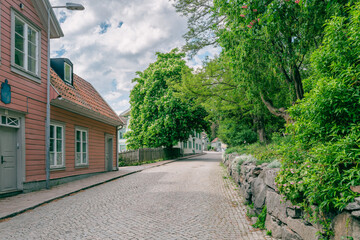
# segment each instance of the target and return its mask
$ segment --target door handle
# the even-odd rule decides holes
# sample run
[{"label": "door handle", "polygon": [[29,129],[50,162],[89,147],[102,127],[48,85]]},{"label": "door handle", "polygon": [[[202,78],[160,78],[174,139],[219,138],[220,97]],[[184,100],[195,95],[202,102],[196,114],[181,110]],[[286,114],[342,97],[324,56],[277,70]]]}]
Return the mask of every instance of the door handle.
[{"label": "door handle", "polygon": [[5,162],[7,161],[5,161],[3,156],[1,156],[1,164],[3,164]]}]

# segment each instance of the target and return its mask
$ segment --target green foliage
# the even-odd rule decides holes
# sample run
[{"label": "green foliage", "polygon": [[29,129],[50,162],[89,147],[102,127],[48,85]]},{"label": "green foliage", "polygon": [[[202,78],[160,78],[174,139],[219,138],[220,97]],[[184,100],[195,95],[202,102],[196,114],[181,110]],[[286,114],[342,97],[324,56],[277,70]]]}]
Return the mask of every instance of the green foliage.
[{"label": "green foliage", "polygon": [[282,155],[283,153],[281,148],[280,147],[289,141],[289,137],[273,137],[273,141],[268,144],[259,143],[259,142],[253,144],[247,145],[243,145],[226,149],[226,154],[236,153],[240,155],[244,154],[247,155],[252,155],[256,159],[256,164],[259,165],[266,162],[267,163],[273,162],[273,161],[282,159]]},{"label": "green foliage", "polygon": [[121,159],[119,159],[119,165],[118,165],[119,167],[128,166],[135,166],[147,164],[153,163],[161,161],[165,160],[164,159],[152,160],[141,162],[132,162],[132,163],[124,161]]},{"label": "green foliage", "polygon": [[279,160],[275,160],[273,161],[266,166],[269,168],[280,168],[281,166],[281,162],[277,161]]},{"label": "green foliage", "polygon": [[257,222],[252,226],[255,228],[259,228],[263,230],[266,229],[265,226],[266,217],[267,213],[267,209],[266,205],[265,205],[258,217]]},{"label": "green foliage", "polygon": [[169,148],[181,141],[187,140],[189,135],[195,130],[199,132],[208,129],[208,124],[204,119],[207,115],[206,111],[201,107],[195,104],[192,98],[185,99],[177,97],[175,91],[168,84],[175,82],[181,82],[183,71],[190,71],[183,59],[184,55],[180,53],[175,49],[168,53],[157,53],[157,61],[150,64],[148,68],[142,72],[137,72],[138,77],[133,80],[136,84],[132,90],[130,95],[131,111],[131,119],[129,127],[131,130],[124,135],[127,139],[129,149],[135,149],[147,147],[159,147],[164,146]]},{"label": "green foliage", "polygon": [[266,233],[267,236],[272,236],[272,231],[271,230],[267,230]]},{"label": "green foliage", "polygon": [[[302,101],[290,109],[290,113],[294,120],[294,124],[288,126],[288,131],[292,138],[290,142],[283,147],[283,165],[277,178],[278,188],[292,202],[302,207],[314,216],[316,220],[321,220],[325,226],[329,226],[329,221],[324,217],[324,213],[331,211],[341,210],[359,194],[351,191],[349,187],[360,185],[360,88],[359,76],[360,68],[359,62],[360,49],[360,2],[351,8],[348,17],[334,17],[326,23],[325,34],[322,46],[312,55],[314,73],[309,80],[313,86],[311,90]],[[318,206],[314,214],[311,209],[312,205]]]},{"label": "green foliage", "polygon": [[223,121],[221,121],[218,134],[219,138],[226,144],[230,146],[238,146],[240,145],[249,143],[249,144],[253,143],[257,141],[257,134],[251,129],[246,125],[244,123],[242,124],[235,120],[235,118],[229,118],[231,119],[226,119]]},{"label": "green foliage", "polygon": [[257,162],[257,159],[250,155],[246,155],[245,154],[238,156],[234,159],[238,161],[237,164],[237,169],[239,175],[241,172],[241,165],[246,161],[247,161],[255,163]]}]

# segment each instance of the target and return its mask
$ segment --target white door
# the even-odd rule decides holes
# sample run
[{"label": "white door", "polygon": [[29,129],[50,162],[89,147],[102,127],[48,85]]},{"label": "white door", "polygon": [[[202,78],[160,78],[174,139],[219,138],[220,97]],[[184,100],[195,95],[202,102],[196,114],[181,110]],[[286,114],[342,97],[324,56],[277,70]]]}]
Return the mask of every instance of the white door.
[{"label": "white door", "polygon": [[9,127],[0,127],[0,192],[6,192],[18,189],[17,188],[17,181],[16,152],[16,143],[17,129]]}]

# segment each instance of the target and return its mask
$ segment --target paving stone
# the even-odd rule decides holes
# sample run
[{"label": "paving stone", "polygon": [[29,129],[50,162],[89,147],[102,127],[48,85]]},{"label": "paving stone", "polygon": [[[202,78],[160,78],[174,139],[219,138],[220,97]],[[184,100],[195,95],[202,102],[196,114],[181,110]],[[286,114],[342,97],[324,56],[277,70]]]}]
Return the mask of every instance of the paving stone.
[{"label": "paving stone", "polygon": [[235,184],[229,178],[223,179],[227,172],[219,165],[220,154],[213,153],[145,170],[80,192],[47,204],[4,221],[0,222],[0,239],[117,239],[154,239],[158,240],[187,239],[242,239],[246,240],[271,239],[265,232],[254,229],[246,217],[246,208],[240,195]]}]

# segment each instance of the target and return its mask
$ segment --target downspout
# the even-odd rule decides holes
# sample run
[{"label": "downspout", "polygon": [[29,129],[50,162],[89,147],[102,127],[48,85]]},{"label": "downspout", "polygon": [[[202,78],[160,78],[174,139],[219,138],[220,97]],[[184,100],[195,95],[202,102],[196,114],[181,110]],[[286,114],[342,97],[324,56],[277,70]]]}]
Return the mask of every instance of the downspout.
[{"label": "downspout", "polygon": [[46,189],[50,189],[50,9],[51,8],[47,7],[47,16],[48,20],[47,33],[47,41],[48,39],[47,46],[47,95],[46,112],[45,133],[45,150],[46,156],[45,160],[46,172]]},{"label": "downspout", "polygon": [[121,125],[117,126],[116,127],[116,169],[118,172],[119,168],[119,142],[118,144],[119,138],[119,130],[121,126]]}]

